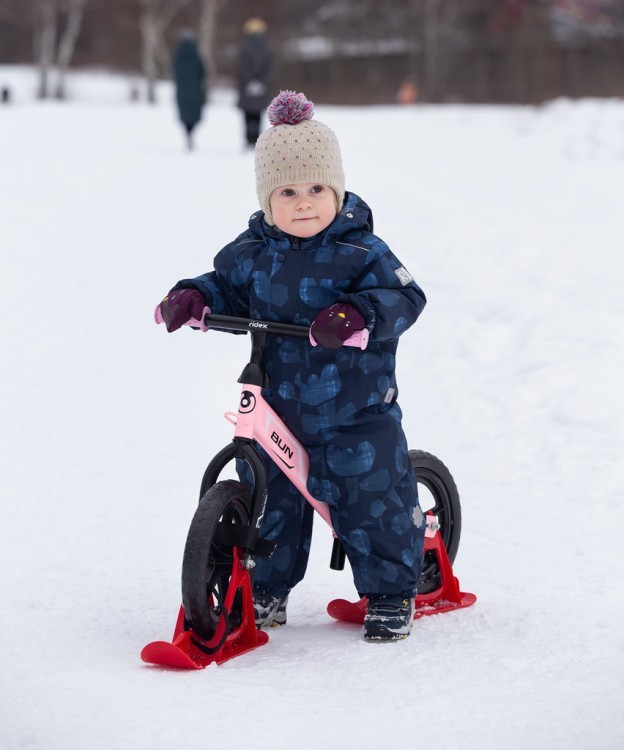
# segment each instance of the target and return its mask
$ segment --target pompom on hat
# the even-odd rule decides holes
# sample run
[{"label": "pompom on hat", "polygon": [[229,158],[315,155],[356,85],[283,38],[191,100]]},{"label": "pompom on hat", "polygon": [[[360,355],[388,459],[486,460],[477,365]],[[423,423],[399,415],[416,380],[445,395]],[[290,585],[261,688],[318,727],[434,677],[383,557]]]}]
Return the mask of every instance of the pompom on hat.
[{"label": "pompom on hat", "polygon": [[275,189],[283,185],[301,183],[318,183],[330,186],[336,194],[338,211],[343,205],[345,193],[345,179],[337,136],[329,127],[313,119],[314,105],[301,93],[286,90],[280,92],[270,104],[267,113],[271,127],[260,135],[255,148],[256,189],[259,202],[269,226],[274,224],[270,208],[270,196]]}]

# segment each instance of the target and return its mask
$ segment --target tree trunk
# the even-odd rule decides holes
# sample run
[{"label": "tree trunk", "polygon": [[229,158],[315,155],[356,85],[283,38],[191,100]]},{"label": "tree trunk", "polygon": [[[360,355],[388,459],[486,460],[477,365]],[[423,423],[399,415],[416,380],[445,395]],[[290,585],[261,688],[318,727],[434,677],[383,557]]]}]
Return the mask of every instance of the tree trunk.
[{"label": "tree trunk", "polygon": [[199,23],[198,44],[200,53],[209,71],[214,76],[216,69],[213,51],[214,47],[215,32],[217,21],[217,16],[220,9],[226,3],[221,0],[200,0],[200,12]]},{"label": "tree trunk", "polygon": [[39,80],[37,92],[38,98],[45,99],[49,97],[50,91],[50,74],[54,60],[54,54],[57,30],[56,4],[54,0],[38,0],[37,8],[36,47],[36,56]]},{"label": "tree trunk", "polygon": [[70,0],[69,4],[68,15],[65,30],[60,40],[56,62],[58,71],[58,80],[55,94],[58,99],[65,99],[66,95],[66,88],[65,83],[67,70],[72,59],[76,43],[80,34],[84,12],[87,0]]},{"label": "tree trunk", "polygon": [[154,0],[140,0],[141,8],[140,22],[141,48],[141,55],[142,71],[145,78],[147,99],[149,103],[156,103],[156,84],[157,64],[156,60],[158,41],[158,32],[156,22],[156,9]]},{"label": "tree trunk", "polygon": [[156,84],[158,73],[158,60],[163,58],[164,43],[163,39],[164,33],[171,23],[176,14],[186,5],[190,4],[194,0],[152,0],[138,0],[141,8],[140,19],[141,53],[142,59],[142,71],[145,78],[147,90],[147,102],[156,103]]}]

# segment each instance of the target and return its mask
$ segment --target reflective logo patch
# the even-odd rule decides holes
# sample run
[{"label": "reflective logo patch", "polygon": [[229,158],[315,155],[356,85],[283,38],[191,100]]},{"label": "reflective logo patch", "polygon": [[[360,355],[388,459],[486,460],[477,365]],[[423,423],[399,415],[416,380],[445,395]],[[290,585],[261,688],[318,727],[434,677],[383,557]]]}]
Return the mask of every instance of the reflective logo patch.
[{"label": "reflective logo patch", "polygon": [[413,281],[413,277],[410,274],[405,267],[402,266],[394,271],[402,286],[406,285]]}]

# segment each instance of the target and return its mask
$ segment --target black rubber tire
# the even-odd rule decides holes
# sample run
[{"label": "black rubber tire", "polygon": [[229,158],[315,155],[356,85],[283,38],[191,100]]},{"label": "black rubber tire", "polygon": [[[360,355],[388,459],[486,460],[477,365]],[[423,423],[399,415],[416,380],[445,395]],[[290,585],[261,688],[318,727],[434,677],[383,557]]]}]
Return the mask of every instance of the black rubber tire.
[{"label": "black rubber tire", "polygon": [[[459,494],[454,480],[448,468],[434,455],[418,450],[410,450],[409,453],[417,484],[426,487],[433,498],[434,504],[432,508],[423,508],[438,516],[441,536],[450,562],[453,563],[458,549],[461,533],[461,508]],[[418,586],[418,594],[430,593],[441,586],[441,578],[436,556],[433,552],[425,552],[423,567]]]},{"label": "black rubber tire", "polygon": [[[204,640],[211,641],[223,614],[221,604],[225,601],[232,573],[233,550],[231,546],[216,544],[213,540],[217,527],[220,523],[249,524],[251,503],[251,494],[241,483],[233,480],[225,480],[216,483],[205,492],[200,501],[189,528],[182,564],[182,599],[186,625]],[[230,613],[226,615],[226,633],[240,624],[240,602],[235,603]]]}]

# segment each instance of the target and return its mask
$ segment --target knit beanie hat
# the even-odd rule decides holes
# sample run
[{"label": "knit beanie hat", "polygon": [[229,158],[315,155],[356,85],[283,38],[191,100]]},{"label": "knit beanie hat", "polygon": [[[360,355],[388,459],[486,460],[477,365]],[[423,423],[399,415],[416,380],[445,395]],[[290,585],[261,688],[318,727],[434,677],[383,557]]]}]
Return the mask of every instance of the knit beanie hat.
[{"label": "knit beanie hat", "polygon": [[253,17],[246,21],[243,27],[243,33],[246,35],[261,34],[265,34],[267,30],[267,25],[265,21],[261,18]]},{"label": "knit beanie hat", "polygon": [[270,225],[274,225],[269,202],[271,193],[281,185],[316,182],[330,186],[336,194],[338,210],[343,206],[345,192],[345,179],[337,137],[329,127],[320,122],[313,120],[314,106],[303,94],[287,90],[281,92],[270,104],[267,112],[269,121],[272,127],[262,133],[256,142],[255,153],[256,188],[260,205],[265,215],[265,221]]}]

